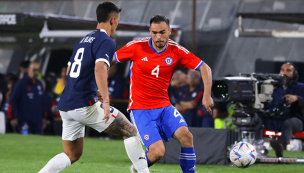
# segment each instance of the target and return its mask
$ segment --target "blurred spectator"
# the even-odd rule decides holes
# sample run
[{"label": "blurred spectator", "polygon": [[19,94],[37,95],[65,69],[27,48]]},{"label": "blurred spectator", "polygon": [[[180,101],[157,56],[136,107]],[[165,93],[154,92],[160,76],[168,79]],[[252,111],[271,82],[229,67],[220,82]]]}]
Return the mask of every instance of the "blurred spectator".
[{"label": "blurred spectator", "polygon": [[5,101],[4,99],[5,105],[4,103],[3,109],[2,109],[6,117],[6,132],[12,132],[14,131],[11,125],[10,124],[10,119],[8,117],[8,112],[12,111],[11,110],[9,106],[9,102],[14,85],[16,83],[17,79],[17,77],[13,75],[11,75],[11,74],[7,76],[7,91],[5,95]]},{"label": "blurred spectator", "polygon": [[[56,117],[60,117],[59,111],[57,109],[57,104],[56,99],[52,93],[46,91],[47,85],[49,83],[45,82],[43,84],[43,91],[44,91],[43,95],[44,107],[46,123],[46,126],[44,130],[44,134],[49,135],[54,135],[54,118]],[[45,81],[45,76],[44,79]]]},{"label": "blurred spectator", "polygon": [[214,128],[214,121],[212,117],[205,107],[202,104],[202,100],[200,100],[199,104],[198,102],[197,115],[197,119],[195,128],[196,127],[213,128]]},{"label": "blurred spectator", "polygon": [[[57,104],[59,100],[60,97],[56,94],[54,92],[54,86],[58,85],[55,73],[51,72],[48,72],[44,77],[45,86],[44,90],[45,94],[44,94],[47,101],[46,105],[47,105],[46,107],[48,114],[53,114],[54,117],[60,117],[59,111],[57,108]],[[48,107],[50,102],[51,100],[51,106],[50,108]],[[66,70],[64,70],[60,71],[62,72]],[[61,73],[61,77],[63,74]],[[63,67],[62,69],[64,69]],[[66,75],[65,73],[64,75]],[[50,117],[49,115],[48,117]],[[50,111],[52,112],[49,112]]]},{"label": "blurred spectator", "polygon": [[46,92],[52,95],[53,98],[54,96],[54,86],[56,86],[57,82],[56,74],[53,72],[49,72],[44,76],[44,80],[46,84],[46,88],[45,92]]},{"label": "blurred spectator", "polygon": [[44,106],[43,88],[42,83],[37,79],[39,72],[39,64],[36,62],[31,62],[29,68],[28,75],[25,76],[17,81],[13,89],[12,94],[10,98],[10,103],[11,113],[8,114],[9,117],[11,117],[11,125],[16,128],[18,132],[25,134],[30,133],[39,134],[43,134],[43,130],[45,127],[46,123],[44,111],[45,105]]},{"label": "blurred spectator", "polygon": [[[214,121],[214,128],[217,129],[222,129],[224,128],[225,120],[228,118],[232,118],[232,114],[234,113],[234,104],[232,104],[228,102],[215,102],[215,104],[213,110],[213,116],[212,114]],[[233,130],[235,129],[235,125],[231,122],[233,121],[227,121],[226,126],[227,129],[231,129]]]},{"label": "blurred spectator", "polygon": [[177,99],[179,98],[179,93],[181,94],[181,92],[179,92],[180,89],[182,87],[186,85],[187,85],[187,75],[183,72],[180,70],[176,70],[178,71],[175,71],[172,77],[170,84],[168,88],[168,93],[171,104],[174,105],[177,103]]},{"label": "blurred spectator", "polygon": [[188,125],[188,126],[193,127],[197,127],[201,126],[201,121],[199,122],[197,115],[197,110],[198,104],[202,101],[203,93],[203,88],[200,84],[201,77],[200,76],[200,72],[193,70],[189,70],[187,77],[187,80],[188,86],[183,87],[180,91],[181,93],[180,97],[178,99],[177,104],[175,104],[175,106],[180,113],[182,114]]},{"label": "blurred spectator", "polygon": [[21,62],[19,68],[20,66],[20,72],[19,79],[21,79],[26,75],[28,74],[28,70],[30,63],[30,61],[26,60],[28,61],[23,61]]},{"label": "blurred spectator", "polygon": [[117,72],[117,66],[115,65],[116,66],[111,66],[111,67],[108,72],[108,91],[110,99],[119,99],[123,98],[124,92],[124,85],[125,87],[124,81],[125,81],[122,75],[118,73]]},{"label": "blurred spectator", "polygon": [[67,67],[63,66],[65,67],[62,67],[60,76],[62,77],[58,79],[57,82],[56,86],[55,87],[54,93],[58,95],[62,95],[60,94],[62,93],[64,88],[66,84],[66,79]]},{"label": "blurred spectator", "polygon": [[[47,115],[46,120],[47,118],[47,125],[45,131],[44,129],[45,134],[60,135],[61,135],[62,131],[62,123],[60,114],[58,108],[57,110],[57,105],[60,98],[60,95],[55,94],[54,89],[54,85],[55,87],[58,83],[57,82],[56,74],[52,72],[48,72],[44,77],[45,85],[45,89],[44,98],[46,103],[45,104],[46,111]],[[61,72],[61,76],[65,75],[66,77],[66,74],[63,74],[63,71],[68,71],[66,70],[62,70]]]},{"label": "blurred spectator", "polygon": [[2,108],[4,104],[5,100],[6,86],[5,78],[3,74],[0,74],[0,108]]}]

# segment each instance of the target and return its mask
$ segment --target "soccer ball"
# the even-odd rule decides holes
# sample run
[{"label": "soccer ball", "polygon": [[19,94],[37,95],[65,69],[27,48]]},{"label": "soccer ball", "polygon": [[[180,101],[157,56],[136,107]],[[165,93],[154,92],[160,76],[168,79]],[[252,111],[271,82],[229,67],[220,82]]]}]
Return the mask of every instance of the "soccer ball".
[{"label": "soccer ball", "polygon": [[303,147],[303,144],[301,140],[296,139],[292,139],[291,141],[290,139],[290,144],[287,145],[286,149],[289,151],[302,151]]},{"label": "soccer ball", "polygon": [[256,150],[250,143],[244,142],[239,142],[232,147],[230,151],[230,159],[232,163],[236,166],[240,168],[246,168],[255,163],[257,154]]}]

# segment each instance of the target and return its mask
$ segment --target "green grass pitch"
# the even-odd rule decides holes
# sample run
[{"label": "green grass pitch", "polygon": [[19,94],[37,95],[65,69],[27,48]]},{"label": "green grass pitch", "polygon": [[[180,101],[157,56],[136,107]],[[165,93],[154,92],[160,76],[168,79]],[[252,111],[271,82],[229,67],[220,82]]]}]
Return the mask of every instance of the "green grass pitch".
[{"label": "green grass pitch", "polygon": [[[36,173],[55,155],[63,151],[61,141],[61,137],[57,136],[48,136],[26,135],[26,136],[15,134],[6,134],[4,135],[0,135],[0,173]],[[61,172],[66,173],[128,173],[130,169],[128,169],[131,164],[125,151],[123,141],[121,140],[102,140],[94,138],[85,138],[83,155],[82,155],[81,159],[71,166]],[[277,173],[299,173],[304,171],[304,164],[256,164],[246,169],[237,168],[232,166],[197,165],[196,173]],[[182,173],[182,172],[178,164],[156,164],[149,168],[151,173],[160,173],[171,172]],[[304,152],[285,152],[285,157],[304,157]],[[274,157],[274,153],[272,150],[269,155]]]}]

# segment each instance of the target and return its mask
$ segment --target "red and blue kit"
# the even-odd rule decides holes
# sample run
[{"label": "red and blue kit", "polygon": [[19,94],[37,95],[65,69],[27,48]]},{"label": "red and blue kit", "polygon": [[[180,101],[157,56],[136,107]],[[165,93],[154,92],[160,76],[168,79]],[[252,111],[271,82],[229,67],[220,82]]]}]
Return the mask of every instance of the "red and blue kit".
[{"label": "red and blue kit", "polygon": [[119,62],[131,61],[130,66],[130,90],[128,110],[130,111],[131,121],[137,127],[140,139],[147,148],[152,144],[159,140],[168,141],[172,135],[180,126],[188,126],[183,117],[176,108],[171,105],[167,90],[175,68],[179,66],[197,70],[202,66],[204,62],[183,47],[171,40],[168,41],[164,50],[160,52],[157,52],[152,45],[151,37],[129,42],[114,54],[116,61]]},{"label": "red and blue kit", "polygon": [[186,49],[178,44],[171,40],[168,40],[166,47],[162,52],[158,52],[153,48],[150,37],[130,42],[116,52],[115,57],[116,61],[119,62],[131,61],[130,70],[130,93],[128,109],[152,109],[164,107],[171,105],[168,95],[167,90],[175,68],[178,66],[182,66],[190,69],[194,69],[198,70],[203,64],[204,62]]}]

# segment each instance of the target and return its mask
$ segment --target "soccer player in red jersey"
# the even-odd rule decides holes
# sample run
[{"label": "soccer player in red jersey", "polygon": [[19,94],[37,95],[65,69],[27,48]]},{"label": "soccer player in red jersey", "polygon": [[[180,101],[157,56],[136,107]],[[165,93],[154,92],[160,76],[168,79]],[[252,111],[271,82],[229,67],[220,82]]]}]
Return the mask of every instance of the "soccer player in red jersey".
[{"label": "soccer player in red jersey", "polygon": [[[202,103],[211,114],[211,109],[213,102],[211,95],[212,76],[210,67],[199,58],[180,45],[169,39],[171,32],[169,25],[169,21],[165,16],[157,15],[150,19],[150,31],[151,37],[132,41],[127,44],[114,54],[115,62],[120,62],[131,61],[130,70],[130,95],[128,109],[130,111],[132,123],[138,128],[138,135],[148,150],[146,152],[146,157],[149,167],[162,158],[165,152],[163,141],[167,141],[172,137],[181,143],[180,165],[184,173],[195,173],[195,164],[196,158],[193,143],[193,136],[189,131],[186,123],[184,119],[177,109],[171,105],[167,91],[174,69],[178,66],[183,66],[191,69],[200,70],[201,75],[204,83],[204,94]],[[136,172],[131,165],[131,171]]]},{"label": "soccer player in red jersey", "polygon": [[[108,76],[107,71],[111,63],[112,57],[116,50],[116,42],[111,38],[114,34],[118,25],[121,9],[116,6],[113,2],[106,1],[98,5],[96,9],[97,25],[96,30],[88,34],[77,42],[74,47],[73,53],[68,64],[67,80],[66,85],[61,95],[58,103],[58,107],[62,120],[62,141],[64,152],[56,155],[38,172],[41,173],[57,173],[70,166],[80,158],[83,152],[85,128],[85,126],[89,126],[99,132],[104,132],[108,134],[124,138],[125,148],[128,156],[139,173],[150,173],[145,157],[145,153],[138,139],[136,127],[130,123],[124,115],[115,108],[109,105],[109,97],[107,83]],[[96,92],[99,88],[98,97],[103,97],[102,104],[97,101]]]}]

